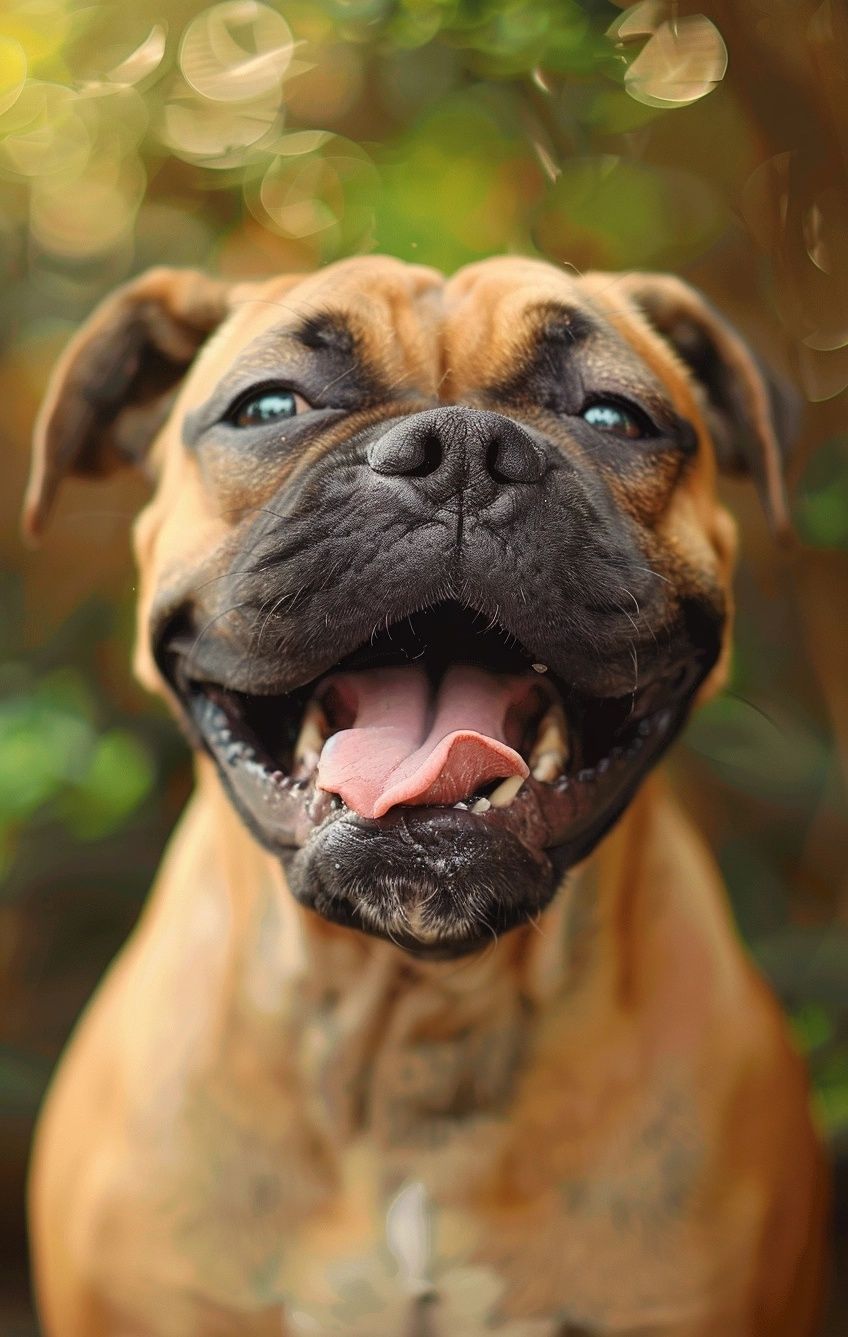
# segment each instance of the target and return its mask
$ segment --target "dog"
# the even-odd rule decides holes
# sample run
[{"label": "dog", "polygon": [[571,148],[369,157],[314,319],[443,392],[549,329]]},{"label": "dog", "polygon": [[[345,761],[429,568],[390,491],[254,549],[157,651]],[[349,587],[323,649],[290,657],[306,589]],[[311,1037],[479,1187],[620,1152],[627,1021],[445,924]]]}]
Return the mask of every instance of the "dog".
[{"label": "dog", "polygon": [[356,257],[310,275],[231,285],[191,271],[154,269],[117,291],[76,335],[57,367],[38,420],[25,527],[39,534],[65,474],[95,477],[132,462],[149,473],[154,491],[134,530],[140,582],[136,674],[169,702],[196,753],[197,786],[139,924],[84,1015],[56,1076],[36,1133],[31,1185],[33,1258],[40,1312],[47,1337],[256,1337],[338,1333],[359,1337],[809,1337],[816,1323],[823,1272],[827,1176],[803,1072],[775,1002],[738,943],[715,864],[656,765],[697,705],[720,691],[728,672],[735,528],[715,494],[719,469],[753,474],[776,532],[786,528],[778,399],[741,339],[695,290],[673,276],[575,274],[535,259],[495,258],[444,276],[388,258]]}]

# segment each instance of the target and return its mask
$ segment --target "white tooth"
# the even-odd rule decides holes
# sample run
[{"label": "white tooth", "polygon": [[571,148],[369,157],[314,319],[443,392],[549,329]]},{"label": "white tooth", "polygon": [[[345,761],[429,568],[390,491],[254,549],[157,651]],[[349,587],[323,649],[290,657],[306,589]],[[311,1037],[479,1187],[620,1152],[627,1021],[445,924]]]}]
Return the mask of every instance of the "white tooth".
[{"label": "white tooth", "polygon": [[543,674],[548,671],[548,666],[540,662],[534,662],[532,665],[533,670],[538,673]]},{"label": "white tooth", "polygon": [[496,808],[505,808],[513,801],[524,783],[524,778],[518,774],[504,780],[489,796],[489,803]]},{"label": "white tooth", "polygon": [[[563,769],[568,757],[568,726],[561,707],[557,704],[552,704],[541,721],[528,763],[535,778],[547,781],[556,776]],[[555,769],[552,776],[550,773],[553,765]]]},{"label": "white tooth", "polygon": [[294,748],[294,759],[295,763],[307,761],[314,764],[320,755],[327,733],[327,720],[318,702],[312,701],[307,707],[299,734]]},{"label": "white tooth", "polygon": [[545,752],[536,758],[532,771],[532,775],[536,780],[546,783],[552,783],[563,771],[563,761],[561,755],[553,752]]},{"label": "white tooth", "polygon": [[532,757],[547,752],[566,754],[567,740],[564,727],[564,720],[556,707],[552,707],[542,721],[534,743]]},{"label": "white tooth", "polygon": [[475,801],[470,810],[474,813],[482,813],[488,811],[491,806],[490,799],[482,797]]}]

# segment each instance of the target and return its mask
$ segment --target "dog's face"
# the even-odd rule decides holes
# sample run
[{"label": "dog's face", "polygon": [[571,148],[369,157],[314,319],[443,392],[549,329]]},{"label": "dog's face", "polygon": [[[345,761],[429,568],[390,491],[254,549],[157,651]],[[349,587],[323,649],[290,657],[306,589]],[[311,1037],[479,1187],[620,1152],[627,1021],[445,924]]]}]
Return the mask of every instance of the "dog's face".
[{"label": "dog's face", "polygon": [[[754,450],[775,510],[780,496],[766,390],[740,342],[685,284],[647,276],[576,278],[540,262],[503,259],[474,265],[451,278],[386,259],[362,258],[304,277],[228,289],[194,274],[154,271],[107,303],[66,353],[42,416],[29,520],[38,526],[62,471],[95,472],[147,447],[157,489],[136,530],[142,575],[139,672],[174,702],[195,745],[212,755],[231,801],[257,839],[283,861],[294,896],[322,915],[421,951],[455,954],[473,949],[544,908],[566,869],[592,851],[680,728],[694,699],[718,684],[726,646],[734,528],[714,497],[716,461]],[[173,407],[166,397],[184,377]]]}]

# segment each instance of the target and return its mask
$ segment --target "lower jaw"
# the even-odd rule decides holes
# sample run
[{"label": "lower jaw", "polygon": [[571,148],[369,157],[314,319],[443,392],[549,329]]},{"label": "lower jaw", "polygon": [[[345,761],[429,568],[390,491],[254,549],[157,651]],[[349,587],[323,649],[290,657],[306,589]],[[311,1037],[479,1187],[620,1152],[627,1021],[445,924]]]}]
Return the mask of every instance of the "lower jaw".
[{"label": "lower jaw", "polygon": [[512,929],[543,912],[559,885],[558,860],[546,851],[532,851],[510,833],[486,827],[464,813],[442,808],[396,809],[380,820],[363,819],[348,811],[323,827],[305,847],[281,855],[290,890],[298,901],[327,920],[390,941],[412,954],[434,958],[453,958],[479,950]]},{"label": "lower jaw", "polygon": [[[569,839],[551,845],[523,839],[505,824],[510,820],[521,829],[520,813],[492,810],[482,815],[454,808],[397,807],[380,819],[362,818],[335,798],[317,791],[308,799],[303,783],[299,788],[305,810],[311,812],[308,835],[297,846],[280,844],[236,799],[235,805],[253,834],[282,864],[290,892],[301,905],[328,922],[391,942],[413,956],[431,959],[454,959],[484,950],[503,935],[536,918],[549,906],[569,870],[588,856],[625,809],[642,777],[636,774],[611,801],[574,828]],[[533,811],[525,816],[525,827],[539,838],[539,816],[528,790],[522,803]]]},{"label": "lower jaw", "polygon": [[547,785],[530,779],[508,807],[473,811],[466,807],[396,807],[377,820],[360,817],[337,797],[316,788],[313,780],[296,779],[264,766],[238,743],[217,741],[207,713],[202,732],[233,805],[256,839],[281,861],[291,891],[299,903],[328,921],[392,942],[411,954],[433,958],[454,958],[476,952],[519,925],[537,917],[552,900],[567,870],[586,857],[621,814],[644,776],[675,735],[686,713],[683,701],[658,713],[650,730],[635,736],[617,759],[594,772],[584,771]]}]

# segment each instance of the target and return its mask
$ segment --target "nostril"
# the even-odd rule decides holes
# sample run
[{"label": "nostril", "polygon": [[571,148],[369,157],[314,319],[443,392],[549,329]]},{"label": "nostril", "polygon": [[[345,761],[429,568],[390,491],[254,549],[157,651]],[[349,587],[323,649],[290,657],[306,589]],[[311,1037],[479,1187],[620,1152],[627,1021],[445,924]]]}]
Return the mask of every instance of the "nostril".
[{"label": "nostril", "polygon": [[418,477],[427,476],[440,468],[443,460],[443,444],[437,432],[430,431],[419,437],[415,466],[412,470],[407,471],[413,476]]},{"label": "nostril", "polygon": [[371,470],[378,475],[423,479],[435,476],[425,489],[442,491],[451,494],[461,488],[494,483],[498,486],[539,483],[549,468],[547,454],[520,425],[499,414],[458,406],[447,406],[398,420],[367,446],[367,460]]},{"label": "nostril", "polygon": [[416,429],[412,427],[400,430],[396,427],[368,447],[367,456],[370,469],[380,474],[394,476],[425,477],[439,469],[443,456],[443,447],[438,433],[431,429]]},{"label": "nostril", "polygon": [[513,430],[496,433],[489,445],[486,457],[487,472],[497,483],[534,483],[540,481],[545,471],[543,456],[529,436],[517,427]]}]

